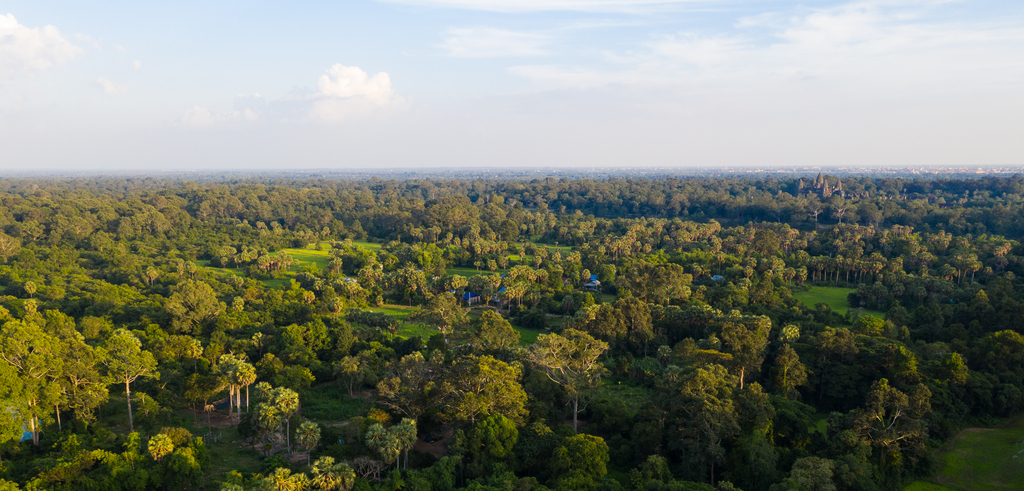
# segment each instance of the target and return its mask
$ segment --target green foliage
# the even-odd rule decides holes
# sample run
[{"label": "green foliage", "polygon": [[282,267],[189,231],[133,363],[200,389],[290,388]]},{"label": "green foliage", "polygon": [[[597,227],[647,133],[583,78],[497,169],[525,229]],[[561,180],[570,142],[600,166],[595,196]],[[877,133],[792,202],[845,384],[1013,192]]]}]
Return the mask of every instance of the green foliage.
[{"label": "green foliage", "polygon": [[956,436],[949,446],[941,449],[938,455],[941,465],[941,469],[935,478],[938,482],[956,489],[972,489],[1001,490],[1020,489],[1024,484],[1024,478],[1018,456],[1024,436],[1024,422],[1018,420],[1010,425],[1001,428],[969,429]]},{"label": "green foliage", "polygon": [[[560,489],[737,489],[888,490],[934,472],[928,449],[967,426],[1024,410],[1023,252],[1017,238],[1024,232],[1024,182],[1021,178],[949,179],[864,178],[823,176],[812,184],[795,178],[751,179],[319,180],[257,177],[184,183],[168,179],[7,180],[0,194],[0,409],[0,477],[29,489],[213,489],[296,488],[325,489],[544,489],[538,482]],[[1013,428],[968,432],[938,454],[943,467],[937,481],[970,489],[1022,489],[1006,461],[1023,437]],[[450,457],[409,459],[419,422],[432,440],[454,426]],[[294,436],[302,449],[328,457],[297,473],[280,454],[267,458],[261,476],[259,454],[289,450]],[[462,291],[480,293],[488,305],[462,303]],[[582,433],[607,435],[607,444],[561,424],[570,415]],[[15,443],[24,429],[33,430],[35,445]],[[181,428],[191,418],[202,439]]]},{"label": "green foliage", "polygon": [[[848,298],[850,293],[855,293],[856,289],[838,287],[824,286],[817,285],[810,288],[804,291],[794,292],[793,297],[799,300],[805,305],[810,308],[814,308],[818,303],[826,303],[833,311],[845,316],[850,309]],[[864,312],[881,317],[884,313],[865,309]]]},{"label": "green foliage", "polygon": [[327,385],[318,387],[312,390],[307,390],[300,393],[303,415],[309,419],[324,421],[345,421],[357,416],[365,415],[369,408],[367,401],[360,398],[349,397],[346,391],[336,386]]},{"label": "green foliage", "polygon": [[555,449],[551,463],[554,474],[554,482],[557,488],[591,489],[596,488],[598,480],[607,474],[607,465],[609,461],[608,446],[600,437],[584,434],[579,434],[567,438]]}]

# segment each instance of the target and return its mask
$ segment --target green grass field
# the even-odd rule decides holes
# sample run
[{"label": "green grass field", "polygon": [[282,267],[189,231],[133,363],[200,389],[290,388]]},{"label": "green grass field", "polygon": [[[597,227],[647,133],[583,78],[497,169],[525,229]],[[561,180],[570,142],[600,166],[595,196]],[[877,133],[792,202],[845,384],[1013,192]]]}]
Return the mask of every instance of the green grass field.
[{"label": "green grass field", "polygon": [[209,266],[210,260],[196,260],[195,264],[207,270],[217,274],[226,274],[238,276],[244,276],[244,272],[242,270],[235,268],[220,268]]},{"label": "green grass field", "polygon": [[402,323],[397,332],[398,336],[406,339],[418,336],[425,342],[432,336],[441,332],[436,328],[423,323]]},{"label": "green grass field", "polygon": [[[470,267],[450,267],[445,271],[450,275],[458,275],[466,277],[481,275],[488,275],[492,273],[490,270],[483,268],[478,271],[474,268]],[[492,272],[500,275],[505,274],[508,270],[499,269],[499,270]]]},{"label": "green grass field", "polygon": [[418,305],[411,307],[407,306],[390,304],[386,304],[379,307],[369,307],[367,310],[375,312],[379,312],[394,316],[400,320],[404,320],[412,312],[419,309]]},{"label": "green grass field", "polygon": [[1024,489],[1024,417],[1002,428],[974,428],[965,430],[952,441],[937,452],[943,468],[934,480],[940,484],[967,491],[991,491],[1020,490]]},{"label": "green grass field", "polygon": [[[404,322],[410,313],[421,308],[417,306],[412,307],[388,304],[380,307],[369,307],[369,311],[385,313],[394,316],[402,322],[399,327],[397,335],[404,338],[418,336],[425,340],[439,332],[436,328],[420,323]],[[528,345],[536,342],[538,335],[550,332],[544,329],[531,329],[512,325],[521,335],[520,340],[521,344]],[[469,315],[476,319],[482,310],[474,308]],[[560,325],[561,319],[549,319],[549,326]]]},{"label": "green grass field", "polygon": [[283,249],[288,254],[299,262],[289,268],[289,272],[296,272],[307,266],[314,265],[321,270],[325,269],[329,263],[330,259],[328,251],[315,250],[309,249]]},{"label": "green grass field", "polygon": [[[822,286],[811,286],[805,291],[794,292],[793,296],[812,309],[817,304],[822,302],[828,304],[834,312],[844,315],[850,310],[849,304],[846,297],[856,289],[838,287]],[[865,310],[864,313],[880,317],[884,317],[884,313],[879,311],[869,310]]]},{"label": "green grass field", "polygon": [[814,424],[814,430],[823,435],[827,434],[827,421],[830,414],[824,413],[819,413],[814,416],[813,420]]},{"label": "green grass field", "polygon": [[360,246],[373,251],[377,251],[381,249],[381,244],[364,241],[353,241],[354,245]]},{"label": "green grass field", "polygon": [[520,344],[522,345],[527,346],[536,342],[539,335],[549,333],[549,331],[542,329],[532,329],[513,325],[513,328],[520,333]]}]

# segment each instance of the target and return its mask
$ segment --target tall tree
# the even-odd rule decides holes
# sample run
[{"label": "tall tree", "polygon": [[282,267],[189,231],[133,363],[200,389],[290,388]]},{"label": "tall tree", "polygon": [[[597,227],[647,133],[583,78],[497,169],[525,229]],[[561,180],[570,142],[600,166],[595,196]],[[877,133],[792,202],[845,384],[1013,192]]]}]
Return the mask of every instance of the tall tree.
[{"label": "tall tree", "polygon": [[510,323],[499,314],[493,310],[487,309],[481,315],[473,324],[474,337],[481,350],[501,352],[518,345],[520,338],[520,333],[512,327]]},{"label": "tall tree", "polygon": [[575,432],[578,428],[578,416],[581,398],[586,395],[586,391],[599,385],[604,368],[597,360],[608,348],[608,344],[596,339],[584,332],[573,329],[566,329],[562,335],[554,334],[540,335],[536,343],[530,346],[529,359],[531,363],[546,374],[550,380],[562,386],[568,394],[573,404],[573,426]]},{"label": "tall tree", "polygon": [[417,440],[417,430],[415,420],[410,418],[403,418],[399,423],[395,425],[390,429],[397,441],[400,449],[405,454],[405,469],[408,469],[409,459],[409,450],[413,448]]},{"label": "tall tree", "polygon": [[174,326],[177,331],[187,333],[194,332],[205,323],[214,319],[223,312],[224,307],[217,299],[216,292],[206,282],[188,279],[174,287],[165,305],[166,310],[172,317]]},{"label": "tall tree", "polygon": [[389,464],[398,460],[401,448],[396,435],[379,423],[374,423],[367,428],[364,439],[366,446],[376,453],[385,463]]},{"label": "tall tree", "polygon": [[469,316],[452,293],[444,292],[429,299],[426,305],[420,310],[410,314],[409,319],[415,321],[422,321],[434,326],[442,333],[446,346],[452,332],[469,322]]},{"label": "tall tree", "polygon": [[8,370],[16,374],[14,384],[7,389],[11,392],[10,396],[24,412],[33,436],[33,445],[39,445],[39,432],[41,422],[47,420],[61,398],[59,384],[52,382],[62,374],[64,362],[60,355],[59,339],[44,332],[36,323],[19,320],[12,320],[5,323],[0,330],[0,358],[14,370]]},{"label": "tall tree", "polygon": [[228,408],[229,424],[233,424],[234,420],[233,409],[236,405],[236,392],[238,388],[237,383],[237,373],[240,361],[234,355],[228,354],[224,354],[219,359],[217,365],[217,371],[223,378],[228,388],[228,400],[229,404]]},{"label": "tall tree", "polygon": [[301,424],[297,431],[297,442],[307,451],[307,465],[309,465],[311,452],[319,443],[321,436],[320,428],[319,425],[311,421],[306,421]]},{"label": "tall tree", "polygon": [[277,387],[271,393],[271,402],[278,417],[285,423],[286,439],[289,456],[291,455],[290,438],[290,418],[295,415],[299,408],[299,400],[298,393],[291,389],[283,387]]},{"label": "tall tree", "polygon": [[454,365],[442,374],[436,389],[440,395],[441,416],[450,421],[467,421],[471,424],[492,414],[501,414],[517,422],[522,423],[527,413],[525,406],[528,397],[520,385],[521,369],[486,355],[462,357]]},{"label": "tall tree", "polygon": [[237,385],[246,387],[246,399],[245,401],[246,409],[247,414],[250,408],[249,386],[256,382],[257,376],[254,366],[246,361],[240,361],[235,374],[235,381]]},{"label": "tall tree", "polygon": [[772,326],[770,318],[763,316],[745,316],[736,311],[732,311],[729,315],[720,319],[720,333],[727,352],[732,353],[735,366],[738,370],[740,388],[744,388],[744,381],[749,372],[758,373],[763,362],[769,334]]},{"label": "tall tree", "polygon": [[155,358],[150,352],[142,350],[140,341],[136,336],[126,329],[118,329],[108,338],[104,347],[98,348],[102,362],[106,366],[108,379],[115,383],[123,383],[126,391],[126,400],[128,408],[130,431],[134,431],[134,421],[131,400],[131,384],[141,377],[159,377]]},{"label": "tall tree", "polygon": [[918,455],[924,453],[924,443],[927,439],[927,428],[921,418],[931,410],[930,402],[931,392],[923,384],[919,385],[908,395],[889,385],[887,380],[883,378],[873,383],[867,397],[865,407],[855,413],[854,424],[857,431],[874,446],[878,453],[880,470],[884,465],[887,455],[896,455],[908,450]]},{"label": "tall tree", "polygon": [[776,353],[772,369],[773,379],[772,384],[774,389],[781,395],[789,399],[796,399],[800,396],[796,387],[805,385],[807,382],[807,372],[805,367],[800,361],[798,354],[786,343]]},{"label": "tall tree", "polygon": [[424,358],[421,352],[417,351],[405,356],[399,361],[391,362],[386,369],[387,373],[377,385],[379,399],[381,403],[390,409],[415,420],[428,409],[431,402],[431,390],[433,386],[432,375],[438,367]]},{"label": "tall tree", "polygon": [[710,470],[709,482],[715,483],[715,466],[722,461],[725,455],[725,448],[723,444],[727,439],[737,434],[740,430],[732,397],[732,390],[735,380],[722,365],[712,364],[692,371],[670,374],[665,378],[670,394],[668,409],[676,414],[676,428],[679,438],[675,443],[691,456],[702,470],[706,465]]}]

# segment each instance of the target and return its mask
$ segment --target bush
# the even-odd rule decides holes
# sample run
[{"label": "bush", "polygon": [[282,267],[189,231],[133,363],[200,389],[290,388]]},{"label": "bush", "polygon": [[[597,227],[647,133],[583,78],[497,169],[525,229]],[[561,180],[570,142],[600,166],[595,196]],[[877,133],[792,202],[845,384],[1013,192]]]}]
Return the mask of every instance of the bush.
[{"label": "bush", "polygon": [[263,459],[261,471],[266,474],[270,474],[278,468],[289,468],[289,465],[285,457],[280,455],[273,455]]},{"label": "bush", "polygon": [[520,326],[533,329],[541,329],[545,327],[547,322],[547,318],[543,311],[539,309],[531,309],[524,313],[519,317],[518,322]]},{"label": "bush", "polygon": [[430,467],[439,460],[430,453],[413,450],[409,451],[409,467],[415,469],[422,469]]},{"label": "bush", "polygon": [[317,420],[336,421],[348,420],[356,416],[365,415],[369,407],[365,400],[349,397],[346,390],[336,384],[322,386],[300,392],[300,399],[302,403],[303,415],[309,419]]}]

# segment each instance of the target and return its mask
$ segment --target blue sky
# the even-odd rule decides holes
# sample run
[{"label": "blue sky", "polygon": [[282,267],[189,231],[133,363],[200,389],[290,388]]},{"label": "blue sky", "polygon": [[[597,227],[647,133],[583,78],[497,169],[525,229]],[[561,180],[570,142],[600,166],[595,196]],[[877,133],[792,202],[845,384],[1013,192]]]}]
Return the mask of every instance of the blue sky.
[{"label": "blue sky", "polygon": [[1024,165],[1024,3],[1015,1],[895,0],[781,2],[764,0],[410,0],[315,2],[156,2],[32,0],[0,2],[0,170],[55,170],[288,169],[389,167],[915,165]]}]

